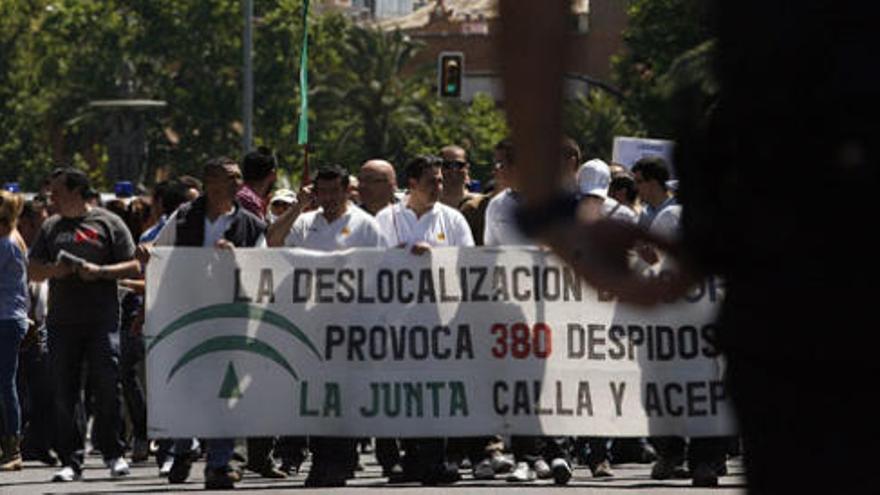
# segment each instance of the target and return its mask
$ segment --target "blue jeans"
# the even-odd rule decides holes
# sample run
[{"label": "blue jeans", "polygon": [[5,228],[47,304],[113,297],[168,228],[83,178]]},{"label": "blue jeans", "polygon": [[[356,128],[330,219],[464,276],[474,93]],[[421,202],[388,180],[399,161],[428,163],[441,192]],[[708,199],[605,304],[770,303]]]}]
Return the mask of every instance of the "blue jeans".
[{"label": "blue jeans", "polygon": [[27,331],[27,321],[20,319],[5,319],[0,321],[0,432],[3,436],[20,435],[20,408],[15,381],[18,364],[19,346]]},{"label": "blue jeans", "polygon": [[124,445],[121,438],[122,424],[119,378],[118,347],[118,323],[112,322],[95,325],[57,325],[48,327],[49,352],[54,384],[57,445],[57,451],[64,466],[70,466],[79,472],[83,462],[83,434],[75,418],[75,411],[82,395],[81,372],[84,364],[88,362],[88,379],[95,401],[95,431],[97,435],[96,443],[106,461],[123,455]]}]

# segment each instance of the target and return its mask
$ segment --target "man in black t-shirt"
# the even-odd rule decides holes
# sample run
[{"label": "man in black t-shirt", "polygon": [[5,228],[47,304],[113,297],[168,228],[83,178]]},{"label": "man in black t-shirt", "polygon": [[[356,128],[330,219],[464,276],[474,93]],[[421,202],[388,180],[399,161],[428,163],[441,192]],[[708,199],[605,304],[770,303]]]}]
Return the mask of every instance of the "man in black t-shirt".
[{"label": "man in black t-shirt", "polygon": [[34,281],[49,280],[49,304],[47,323],[50,360],[55,388],[55,407],[58,453],[63,466],[53,477],[53,481],[72,481],[82,476],[83,458],[83,436],[74,419],[74,409],[82,392],[80,380],[83,363],[89,362],[88,370],[96,401],[97,444],[113,477],[128,475],[129,469],[123,457],[124,444],[121,439],[122,423],[120,411],[118,351],[119,304],[116,279],[134,276],[139,272],[139,265],[134,258],[135,247],[130,233],[122,220],[107,210],[90,206],[85,199],[89,186],[88,177],[82,172],[71,167],[52,172],[50,183],[52,198],[58,212],[44,222],[30,251],[29,277]]}]

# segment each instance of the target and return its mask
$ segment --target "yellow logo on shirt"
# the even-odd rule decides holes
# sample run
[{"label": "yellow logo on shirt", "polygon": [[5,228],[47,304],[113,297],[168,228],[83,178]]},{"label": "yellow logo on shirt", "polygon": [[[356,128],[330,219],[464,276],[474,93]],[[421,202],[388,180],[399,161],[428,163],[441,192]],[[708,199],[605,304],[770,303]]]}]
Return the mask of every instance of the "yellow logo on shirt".
[{"label": "yellow logo on shirt", "polygon": [[351,231],[348,227],[349,226],[346,226],[342,228],[341,233],[344,236],[350,235]]},{"label": "yellow logo on shirt", "polygon": [[437,237],[439,241],[444,241],[446,238],[445,234],[443,232],[439,232],[441,233],[438,233]]}]

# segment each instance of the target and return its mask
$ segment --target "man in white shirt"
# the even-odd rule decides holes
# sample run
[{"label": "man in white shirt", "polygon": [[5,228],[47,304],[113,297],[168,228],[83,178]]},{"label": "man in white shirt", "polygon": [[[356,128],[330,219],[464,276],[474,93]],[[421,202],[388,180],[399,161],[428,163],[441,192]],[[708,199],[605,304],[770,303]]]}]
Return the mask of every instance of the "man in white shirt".
[{"label": "man in white shirt", "polygon": [[[369,215],[349,201],[349,173],[338,165],[319,168],[314,184],[313,190],[319,209],[297,215],[290,226],[292,215],[283,214],[279,221],[288,225],[289,232],[281,243],[279,235],[270,236],[269,246],[297,247],[321,251],[335,251],[358,247],[380,247],[381,241],[377,222]],[[311,437],[310,445],[313,455],[312,468],[305,482],[305,487],[334,487],[345,486],[347,478],[357,463],[356,438]]]},{"label": "man in white shirt", "polygon": [[386,247],[410,247],[414,253],[419,254],[432,247],[474,246],[474,242],[472,234],[465,218],[459,211],[443,204],[439,200],[443,185],[443,178],[438,157],[420,156],[412,160],[406,167],[405,174],[410,193],[400,203],[394,204],[382,210],[376,217]]},{"label": "man in white shirt", "polygon": [[[451,247],[474,246],[472,234],[465,218],[459,211],[439,202],[443,184],[440,159],[432,156],[418,156],[409,162],[404,170],[410,193],[400,202],[386,207],[376,216],[385,246],[409,249],[414,254],[422,254],[434,247]],[[425,485],[448,484],[459,480],[458,466],[446,462],[446,441],[442,438],[425,438],[421,439],[408,439],[403,442],[406,455],[403,460],[404,476],[389,481],[420,481]]]},{"label": "man in white shirt", "polygon": [[459,210],[465,202],[479,196],[479,194],[470,192],[467,188],[470,181],[469,170],[470,166],[466,150],[458,145],[450,144],[440,149],[441,167],[444,183],[440,199],[443,204]]},{"label": "man in white shirt", "polygon": [[579,192],[583,198],[582,203],[588,203],[587,209],[599,218],[608,218],[633,224],[637,223],[638,217],[632,209],[609,196],[608,191],[611,181],[610,167],[604,161],[597,159],[586,161],[577,171],[577,180]]},{"label": "man in white shirt", "polygon": [[[661,235],[665,238],[672,238],[677,230],[681,213],[681,209],[667,185],[670,175],[668,166],[662,158],[654,156],[650,156],[638,160],[633,166],[632,170],[638,191],[639,197],[646,206],[639,220],[639,225],[644,229]],[[655,265],[661,258],[652,246],[643,245],[637,249],[638,256],[649,265]]]},{"label": "man in white shirt", "polygon": [[[531,482],[538,478],[544,479],[553,478],[556,484],[565,485],[571,479],[572,471],[569,456],[569,443],[567,438],[557,437],[519,436],[513,435],[510,446],[516,463],[514,470],[506,479],[510,482]],[[516,164],[512,159],[505,164],[511,182],[510,187],[494,197],[487,206],[484,237],[484,246],[535,245],[534,241],[525,236],[520,229],[514,215],[516,210],[522,199],[517,191],[518,186],[517,181],[519,177],[515,170]],[[579,159],[579,148],[574,144],[568,148],[568,152],[563,152],[562,160],[568,167],[575,160]],[[510,157],[515,156],[511,148],[509,152]],[[551,464],[546,463],[545,458],[551,459]]]},{"label": "man in white shirt", "polygon": [[648,229],[656,216],[666,207],[676,204],[675,197],[668,188],[667,183],[670,178],[669,167],[661,157],[649,156],[639,160],[633,165],[632,169],[639,197],[646,206],[638,223],[644,228]]},{"label": "man in white shirt", "polygon": [[269,245],[274,246],[282,245],[324,251],[333,251],[356,247],[381,247],[381,238],[377,222],[368,214],[353,204],[348,198],[349,174],[342,167],[335,165],[320,169],[313,187],[319,209],[298,215],[282,244],[277,244],[277,239],[270,240]]},{"label": "man in white shirt", "polygon": [[[265,247],[265,223],[241,206],[236,199],[236,193],[242,185],[242,174],[237,163],[229,158],[219,157],[208,161],[204,168],[204,194],[192,202],[184,204],[173,213],[157,236],[155,246],[215,247],[221,249],[256,247]],[[230,489],[242,476],[228,464],[233,457],[234,439],[208,439],[207,444],[207,460],[205,470],[205,489]],[[188,438],[175,442],[175,458],[169,476],[169,482],[175,484],[184,483],[189,475],[192,462],[190,454],[191,442]]]}]

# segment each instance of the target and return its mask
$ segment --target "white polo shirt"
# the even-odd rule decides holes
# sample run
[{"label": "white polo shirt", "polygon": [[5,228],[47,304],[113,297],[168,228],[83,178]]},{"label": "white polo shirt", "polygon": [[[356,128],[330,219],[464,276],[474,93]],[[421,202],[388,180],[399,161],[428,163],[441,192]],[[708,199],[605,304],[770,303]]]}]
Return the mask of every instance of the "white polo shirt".
[{"label": "white polo shirt", "polygon": [[636,224],[638,223],[638,216],[632,209],[610,197],[607,197],[604,202],[602,209],[603,215],[607,218],[627,223]]},{"label": "white polo shirt", "polygon": [[346,213],[332,222],[328,223],[322,208],[302,214],[297,218],[285,240],[285,246],[302,248],[323,251],[333,251],[356,247],[378,247],[382,245],[379,227],[375,219],[352,203],[348,203]]},{"label": "white polo shirt", "polygon": [[432,208],[417,218],[415,212],[406,206],[408,198],[389,206],[380,211],[376,217],[385,246],[390,247],[397,247],[401,245],[409,245],[419,242],[425,242],[432,246],[439,247],[457,247],[474,246],[474,240],[469,226],[463,215],[457,210],[438,202],[434,204]]},{"label": "white polo shirt", "polygon": [[520,200],[518,194],[508,188],[491,199],[486,210],[484,234],[484,246],[511,245],[534,245],[534,242],[522,234],[516,221],[514,214]]},{"label": "white polo shirt", "polygon": [[680,222],[682,210],[682,205],[674,204],[666,207],[659,211],[650,223],[649,231],[653,234],[671,241],[677,239],[679,235]]}]

